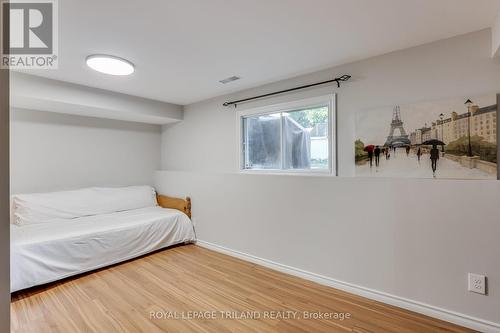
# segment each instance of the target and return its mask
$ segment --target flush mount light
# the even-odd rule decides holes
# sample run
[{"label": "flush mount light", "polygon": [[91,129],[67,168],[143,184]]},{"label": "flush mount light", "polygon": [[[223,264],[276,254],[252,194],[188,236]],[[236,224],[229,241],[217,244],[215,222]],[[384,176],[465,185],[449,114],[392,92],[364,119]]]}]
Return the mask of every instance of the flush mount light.
[{"label": "flush mount light", "polygon": [[98,54],[87,57],[86,62],[88,66],[92,69],[105,74],[121,76],[128,75],[134,73],[135,69],[133,64],[125,59],[114,56]]}]

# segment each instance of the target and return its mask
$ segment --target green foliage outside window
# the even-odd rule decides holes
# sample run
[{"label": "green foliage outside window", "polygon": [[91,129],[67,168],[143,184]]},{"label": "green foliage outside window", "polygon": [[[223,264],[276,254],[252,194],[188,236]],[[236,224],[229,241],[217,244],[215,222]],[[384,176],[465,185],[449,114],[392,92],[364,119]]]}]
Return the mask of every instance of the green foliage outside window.
[{"label": "green foliage outside window", "polygon": [[288,113],[289,116],[296,121],[305,128],[313,128],[316,124],[327,123],[328,121],[328,108],[326,107],[304,110],[293,112]]}]

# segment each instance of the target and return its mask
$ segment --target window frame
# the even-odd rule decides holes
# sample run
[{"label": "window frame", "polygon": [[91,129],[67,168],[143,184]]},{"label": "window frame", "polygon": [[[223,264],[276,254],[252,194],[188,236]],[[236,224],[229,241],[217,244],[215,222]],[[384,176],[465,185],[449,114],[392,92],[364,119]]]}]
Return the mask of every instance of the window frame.
[{"label": "window frame", "polygon": [[[336,101],[336,93],[331,94],[265,106],[238,111],[236,119],[238,132],[237,134],[238,142],[238,169],[240,174],[267,174],[290,175],[321,176],[336,176],[337,168],[337,160],[336,156],[337,148],[337,140],[336,136],[337,132]],[[245,153],[243,135],[245,134],[244,127],[244,118],[286,112],[290,112],[319,107],[324,107],[328,107],[328,142],[329,148],[328,165],[328,169],[249,169],[245,168]],[[282,162],[284,153],[283,142],[281,138],[281,146],[282,144],[281,154]],[[281,131],[283,122],[281,122]]]}]

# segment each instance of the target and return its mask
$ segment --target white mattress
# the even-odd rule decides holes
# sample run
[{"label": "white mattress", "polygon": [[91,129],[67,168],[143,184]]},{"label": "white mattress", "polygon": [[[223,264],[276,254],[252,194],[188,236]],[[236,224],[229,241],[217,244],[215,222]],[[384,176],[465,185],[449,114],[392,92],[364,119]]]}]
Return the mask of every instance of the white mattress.
[{"label": "white mattress", "polygon": [[32,224],[23,226],[11,225],[11,292],[61,279],[70,276],[102,267],[142,255],[168,246],[195,240],[195,234],[191,220],[183,213],[176,210],[157,207],[148,207],[139,209],[77,218],[70,220],[56,220],[48,223]]}]

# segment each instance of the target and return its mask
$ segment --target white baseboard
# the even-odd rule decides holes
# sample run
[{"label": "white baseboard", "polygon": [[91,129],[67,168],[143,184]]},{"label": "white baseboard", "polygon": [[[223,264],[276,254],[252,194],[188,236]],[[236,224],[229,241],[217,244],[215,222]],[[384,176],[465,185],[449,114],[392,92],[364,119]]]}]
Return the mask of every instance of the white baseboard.
[{"label": "white baseboard", "polygon": [[199,239],[196,243],[202,247],[229,255],[247,261],[261,265],[271,269],[295,276],[357,295],[412,311],[482,332],[500,333],[500,324],[459,313],[416,301],[349,283],[282,264],[241,252],[208,242]]}]

